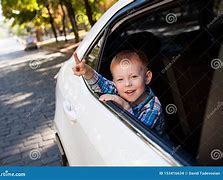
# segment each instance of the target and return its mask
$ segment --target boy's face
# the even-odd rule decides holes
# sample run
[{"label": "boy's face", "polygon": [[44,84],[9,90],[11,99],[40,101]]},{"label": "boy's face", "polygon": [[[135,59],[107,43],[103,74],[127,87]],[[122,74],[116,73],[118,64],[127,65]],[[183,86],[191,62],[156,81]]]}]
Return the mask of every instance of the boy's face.
[{"label": "boy's face", "polygon": [[152,75],[151,71],[147,71],[145,67],[142,62],[138,59],[140,57],[136,56],[130,60],[126,59],[123,60],[119,63],[113,63],[111,67],[111,71],[113,76],[113,81],[117,89],[119,95],[126,100],[131,103],[136,103],[139,99],[144,100],[145,97],[141,96],[146,96],[145,92],[146,86],[147,83],[148,85],[152,77]]}]

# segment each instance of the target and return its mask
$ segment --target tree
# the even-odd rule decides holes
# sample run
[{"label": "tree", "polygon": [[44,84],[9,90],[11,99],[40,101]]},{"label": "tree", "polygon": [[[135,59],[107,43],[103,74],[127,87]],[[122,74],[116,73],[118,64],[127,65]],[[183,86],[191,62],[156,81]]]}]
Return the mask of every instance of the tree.
[{"label": "tree", "polygon": [[[93,25],[105,11],[108,7],[118,0],[57,0],[0,0],[2,7],[3,15],[8,19],[13,19],[13,25],[19,25],[19,27],[24,28],[35,29],[38,37],[38,32],[40,32],[43,28],[47,34],[47,30],[51,26],[52,31],[57,42],[57,27],[59,30],[63,29],[63,33],[66,39],[66,25],[71,26],[75,36],[75,41],[79,43],[78,25],[84,23],[84,27],[89,25],[93,26]],[[68,16],[69,21],[66,21],[66,13]],[[80,17],[84,17],[78,19],[78,14],[81,15]],[[82,15],[87,14],[86,18]]]},{"label": "tree", "polygon": [[87,16],[89,21],[92,27],[94,25],[96,21],[93,19],[93,15],[91,6],[88,0],[84,0],[86,11]]},{"label": "tree", "polygon": [[34,18],[36,14],[39,9],[38,5],[36,1],[36,0],[25,1],[23,0],[1,0],[1,2],[3,14],[7,19],[14,19],[14,24],[21,24],[25,22],[30,21]]},{"label": "tree", "polygon": [[[21,26],[25,24],[29,26],[31,21],[36,30],[36,33],[37,39],[41,39],[39,37],[40,30],[39,32],[40,27],[45,20],[48,20],[51,25],[56,41],[57,41],[57,36],[56,29],[54,25],[54,20],[50,7],[48,0],[47,1],[43,0],[3,0],[1,1],[2,5],[3,15],[8,19],[13,19],[13,24],[11,25],[15,25],[17,24]],[[48,13],[48,17],[44,16],[44,8],[46,8]]]},{"label": "tree", "polygon": [[66,24],[65,26],[66,22],[65,24],[66,16],[66,14],[64,9],[63,6],[62,0],[59,0],[60,6],[61,6],[62,14],[62,22],[63,32],[65,37],[65,41],[67,41],[66,35],[67,37],[66,28]]},{"label": "tree", "polygon": [[49,16],[50,22],[54,36],[56,40],[56,42],[58,42],[56,29],[54,24],[54,20],[52,14],[50,10],[50,6],[48,2],[45,2],[45,5],[47,9]]},{"label": "tree", "polygon": [[62,0],[67,10],[68,14],[71,24],[75,37],[75,41],[76,43],[79,42],[80,38],[79,37],[78,29],[75,16],[76,14],[72,5],[71,1],[69,0]]}]

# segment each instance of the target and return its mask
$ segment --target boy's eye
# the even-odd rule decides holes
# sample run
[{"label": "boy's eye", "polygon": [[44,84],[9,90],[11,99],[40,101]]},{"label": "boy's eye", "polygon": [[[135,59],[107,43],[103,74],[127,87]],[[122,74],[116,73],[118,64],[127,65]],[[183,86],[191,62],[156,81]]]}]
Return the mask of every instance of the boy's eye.
[{"label": "boy's eye", "polygon": [[119,82],[123,80],[122,78],[118,79],[115,81]]},{"label": "boy's eye", "polygon": [[138,77],[137,75],[133,75],[132,78],[134,79]]}]

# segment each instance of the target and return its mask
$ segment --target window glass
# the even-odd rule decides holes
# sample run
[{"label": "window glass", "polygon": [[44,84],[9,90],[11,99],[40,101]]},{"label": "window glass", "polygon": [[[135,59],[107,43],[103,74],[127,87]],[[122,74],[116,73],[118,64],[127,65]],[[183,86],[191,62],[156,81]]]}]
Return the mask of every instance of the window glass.
[{"label": "window glass", "polygon": [[94,69],[96,70],[98,61],[99,59],[99,55],[101,47],[102,47],[103,37],[100,37],[99,40],[98,39],[91,51],[89,52],[85,58],[86,59],[86,63]]}]

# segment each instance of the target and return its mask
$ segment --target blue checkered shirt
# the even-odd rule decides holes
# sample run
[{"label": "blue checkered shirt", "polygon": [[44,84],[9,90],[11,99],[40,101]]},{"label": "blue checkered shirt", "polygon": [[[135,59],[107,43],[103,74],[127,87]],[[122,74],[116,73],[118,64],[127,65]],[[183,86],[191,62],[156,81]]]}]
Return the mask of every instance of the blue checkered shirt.
[{"label": "blue checkered shirt", "polygon": [[[127,111],[137,118],[145,125],[150,128],[154,129],[158,134],[163,134],[165,129],[165,120],[162,112],[162,108],[160,103],[158,99],[154,94],[150,88],[151,87],[147,86],[146,91],[148,95],[144,101],[143,101],[139,104],[135,106],[132,106],[130,110]],[[115,87],[113,82],[103,77],[95,71],[94,75],[91,79],[87,80],[88,83],[94,92],[97,92],[105,94],[113,94],[117,95],[118,93],[116,87]]]}]

